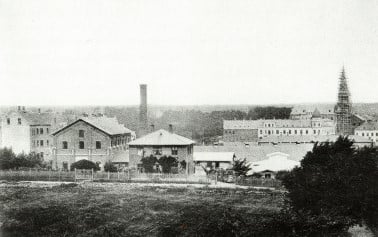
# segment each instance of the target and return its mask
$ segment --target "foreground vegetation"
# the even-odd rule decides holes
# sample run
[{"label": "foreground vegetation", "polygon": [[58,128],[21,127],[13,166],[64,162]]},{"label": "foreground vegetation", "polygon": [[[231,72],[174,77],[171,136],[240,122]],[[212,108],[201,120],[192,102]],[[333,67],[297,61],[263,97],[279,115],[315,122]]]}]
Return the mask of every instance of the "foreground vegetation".
[{"label": "foreground vegetation", "polygon": [[63,184],[50,188],[33,186],[29,187],[11,186],[0,188],[0,207],[2,211],[0,217],[2,236],[179,236],[215,236],[223,233],[227,236],[250,236],[250,233],[263,233],[269,229],[263,225],[271,220],[280,210],[283,204],[283,193],[268,191],[264,192],[237,190],[169,187],[171,188],[134,186],[130,184],[91,184],[85,185]]}]

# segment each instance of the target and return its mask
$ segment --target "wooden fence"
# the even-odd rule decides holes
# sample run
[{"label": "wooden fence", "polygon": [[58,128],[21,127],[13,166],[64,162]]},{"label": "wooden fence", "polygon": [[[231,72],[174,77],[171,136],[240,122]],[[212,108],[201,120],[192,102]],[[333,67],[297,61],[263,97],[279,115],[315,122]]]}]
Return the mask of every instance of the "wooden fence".
[{"label": "wooden fence", "polygon": [[141,182],[164,183],[196,183],[207,184],[209,183],[209,179],[202,177],[188,176],[185,174],[175,174],[153,173],[141,173],[136,170],[129,170],[118,172],[105,172],[89,170],[80,170],[78,169],[74,171],[51,171],[33,170],[26,171],[0,170],[0,180],[17,181],[69,181],[71,182],[87,180],[105,182]]}]

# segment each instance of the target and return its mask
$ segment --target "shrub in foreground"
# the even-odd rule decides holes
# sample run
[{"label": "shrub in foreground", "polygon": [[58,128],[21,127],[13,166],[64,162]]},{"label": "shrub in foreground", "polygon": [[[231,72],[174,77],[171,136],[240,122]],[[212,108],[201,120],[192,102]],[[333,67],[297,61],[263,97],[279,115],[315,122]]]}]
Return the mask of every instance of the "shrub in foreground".
[{"label": "shrub in foreground", "polygon": [[99,168],[94,162],[87,160],[80,160],[76,162],[71,164],[71,171],[75,170],[75,168],[78,169],[86,169],[90,170],[93,169],[94,171],[98,171],[99,169]]}]

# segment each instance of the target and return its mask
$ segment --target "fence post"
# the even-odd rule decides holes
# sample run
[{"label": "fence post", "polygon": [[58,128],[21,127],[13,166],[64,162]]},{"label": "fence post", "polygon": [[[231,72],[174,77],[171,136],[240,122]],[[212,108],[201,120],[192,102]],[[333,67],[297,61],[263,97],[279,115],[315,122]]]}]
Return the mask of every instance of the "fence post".
[{"label": "fence post", "polygon": [[110,180],[110,172],[108,170],[108,180]]},{"label": "fence post", "polygon": [[59,168],[58,173],[58,180],[59,182],[61,178],[60,177],[60,172],[61,172]]},{"label": "fence post", "polygon": [[74,180],[76,183],[76,167],[74,170],[74,177],[75,175]]},{"label": "fence post", "polygon": [[119,170],[117,170],[117,178],[119,182]]},{"label": "fence post", "polygon": [[92,167],[91,171],[92,169],[92,175],[91,176],[93,182],[94,179],[94,169]]},{"label": "fence post", "polygon": [[126,170],[128,171],[128,180],[130,180],[130,169]]},{"label": "fence post", "polygon": [[215,172],[215,185],[217,185],[218,173],[217,169]]}]

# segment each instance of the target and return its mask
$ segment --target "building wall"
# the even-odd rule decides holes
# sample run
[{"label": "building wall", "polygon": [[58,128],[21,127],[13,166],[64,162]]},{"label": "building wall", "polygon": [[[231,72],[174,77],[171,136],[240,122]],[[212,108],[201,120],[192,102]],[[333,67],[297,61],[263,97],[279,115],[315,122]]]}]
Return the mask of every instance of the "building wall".
[{"label": "building wall", "polygon": [[[11,148],[16,154],[24,152],[24,153],[28,153],[31,151],[30,128],[29,124],[23,117],[16,113],[12,113],[7,116],[4,116],[1,122],[1,126],[2,130],[1,135],[2,147],[6,147]],[[21,124],[18,124],[18,119],[21,119]],[[7,119],[10,119],[10,124],[7,123]]]},{"label": "building wall", "polygon": [[354,135],[365,137],[367,137],[374,142],[374,145],[376,145],[378,141],[378,130],[355,130]]},{"label": "building wall", "polygon": [[[75,162],[82,159],[86,159],[95,162],[100,162],[100,167],[102,168],[106,161],[111,158],[111,138],[106,134],[97,129],[92,127],[85,123],[80,121],[72,126],[62,131],[54,136],[54,167],[58,169],[63,169],[63,162],[67,162],[68,166],[68,169],[70,169],[70,165]],[[101,141],[101,149],[96,149],[96,141]],[[79,149],[79,144],[80,140],[84,142],[84,149]],[[79,137],[79,130],[84,130],[84,138]],[[68,145],[67,149],[63,149],[63,141],[67,141]]]},{"label": "building wall", "polygon": [[[180,163],[183,159],[187,162],[189,174],[193,173],[194,171],[193,154],[193,145],[187,146],[162,146],[162,151],[161,155],[154,154],[153,149],[154,151],[154,146],[137,146],[133,145],[135,146],[130,146],[129,151],[129,167],[132,168],[138,168],[138,164],[141,164],[141,160],[143,156],[146,157],[152,155],[159,159],[162,156],[169,156],[176,157]],[[176,147],[178,152],[177,155],[172,155],[172,147]]]},{"label": "building wall", "polygon": [[31,125],[30,127],[31,141],[31,152],[35,152],[36,153],[44,159],[44,161],[50,163],[52,160],[52,151],[51,149],[53,144],[53,140],[51,134],[51,126],[49,125]]},{"label": "building wall", "polygon": [[223,140],[226,142],[235,142],[239,141],[244,142],[253,142],[258,140],[258,129],[225,129],[223,132]]}]

